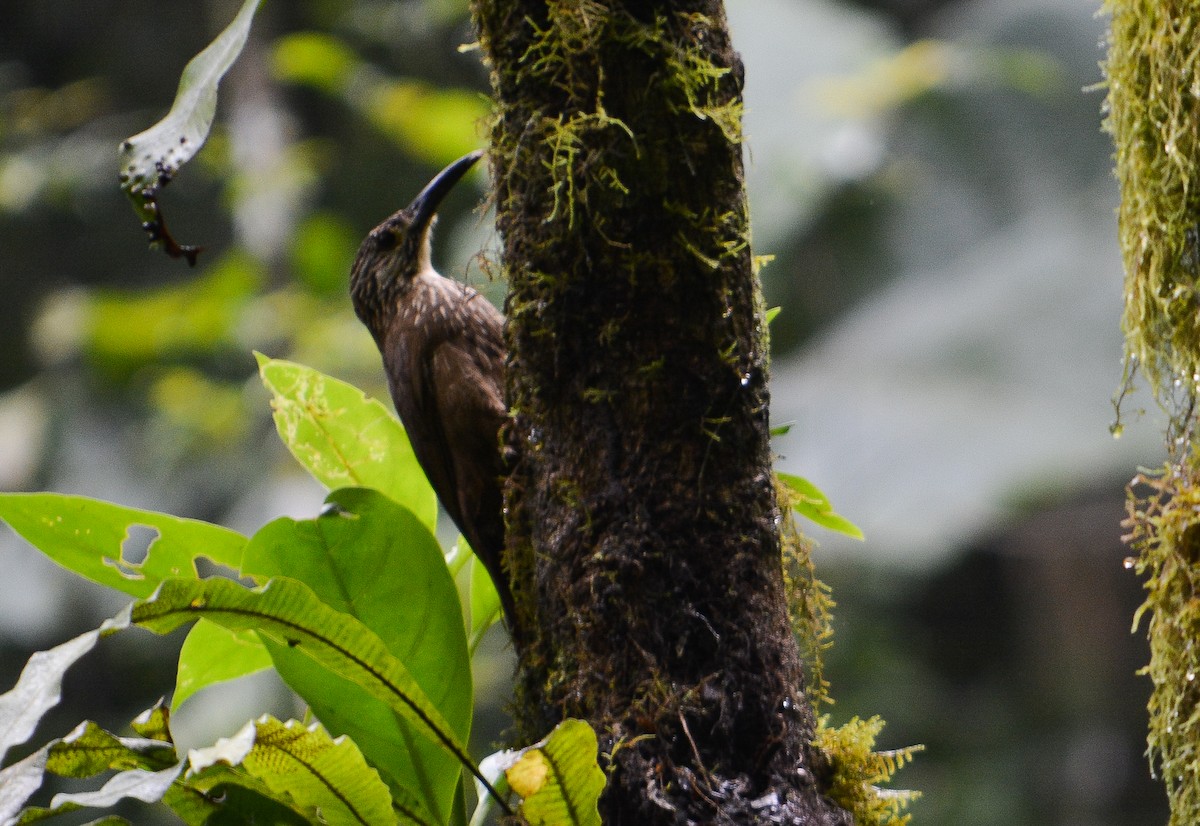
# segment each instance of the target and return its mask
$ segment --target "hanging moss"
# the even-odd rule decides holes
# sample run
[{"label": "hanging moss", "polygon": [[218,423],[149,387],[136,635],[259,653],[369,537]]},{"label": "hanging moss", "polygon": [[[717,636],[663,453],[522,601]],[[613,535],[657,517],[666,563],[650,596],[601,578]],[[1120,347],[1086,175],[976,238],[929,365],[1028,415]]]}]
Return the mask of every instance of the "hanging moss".
[{"label": "hanging moss", "polygon": [[795,522],[793,502],[800,495],[787,485],[777,482],[776,487],[783,515],[781,533],[785,590],[793,631],[800,646],[807,669],[806,691],[815,713],[819,713],[821,706],[833,703],[829,694],[829,685],[824,672],[824,654],[833,644],[832,610],[836,605],[828,585],[818,578],[812,558],[813,541],[800,532]]},{"label": "hanging moss", "polygon": [[1135,618],[1135,628],[1145,619],[1151,650],[1150,662],[1143,671],[1153,681],[1147,754],[1169,791],[1172,826],[1200,824],[1200,597],[1200,478],[1194,445],[1197,390],[1200,386],[1200,47],[1200,4],[1189,2],[1139,2],[1112,0],[1106,4],[1112,19],[1107,67],[1107,127],[1115,142],[1116,175],[1120,183],[1119,235],[1126,273],[1123,322],[1126,338],[1126,383],[1140,370],[1148,379],[1158,401],[1171,416],[1166,442],[1173,459],[1158,475],[1139,475],[1129,487],[1127,538],[1139,555],[1126,563],[1143,577],[1147,595]]},{"label": "hanging moss", "polygon": [[1195,459],[1179,465],[1170,465],[1155,475],[1141,474],[1135,479],[1128,499],[1127,538],[1139,555],[1126,561],[1143,578],[1147,597],[1135,616],[1135,631],[1145,619],[1151,652],[1151,662],[1141,671],[1152,679],[1153,689],[1148,706],[1150,714],[1148,752],[1153,769],[1166,785],[1171,806],[1171,826],[1192,826],[1200,822],[1200,467]]},{"label": "hanging moss", "polygon": [[820,714],[822,707],[834,704],[824,670],[824,654],[834,643],[832,611],[836,604],[828,586],[817,577],[812,555],[814,543],[797,528],[792,505],[799,494],[786,484],[776,483],[777,493],[784,515],[781,526],[785,588],[793,630],[800,645],[807,672],[806,693],[818,717],[814,743],[821,756],[825,794],[841,807],[852,813],[856,826],[905,826],[912,816],[903,812],[920,794],[915,791],[882,788],[923,746],[886,751],[875,751],[876,738],[886,723],[877,715],[866,721],[856,716],[840,727],[831,727],[829,716]]},{"label": "hanging moss", "polygon": [[1106,4],[1112,19],[1106,76],[1108,89],[1106,126],[1115,142],[1116,175],[1120,183],[1119,235],[1126,273],[1123,322],[1126,338],[1127,369],[1141,370],[1174,418],[1174,431],[1185,433],[1200,382],[1200,141],[1200,48],[1200,4],[1189,2],[1139,2],[1112,0]]}]

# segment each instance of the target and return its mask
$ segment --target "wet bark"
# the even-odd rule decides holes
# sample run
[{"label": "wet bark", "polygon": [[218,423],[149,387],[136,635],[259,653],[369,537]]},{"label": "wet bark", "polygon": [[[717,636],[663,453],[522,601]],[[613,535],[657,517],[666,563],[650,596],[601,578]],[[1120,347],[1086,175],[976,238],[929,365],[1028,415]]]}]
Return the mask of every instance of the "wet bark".
[{"label": "wet bark", "polygon": [[848,816],[819,795],[820,767],[809,745],[814,725],[782,590],[778,519],[769,448],[766,330],[749,241],[740,131],[742,69],[719,2],[552,2],[529,0],[474,0],[481,45],[492,70],[496,105],[492,160],[504,268],[509,278],[507,386],[513,471],[507,484],[508,554],[524,625],[515,715],[525,737],[538,738],[565,716],[582,717],[596,727],[609,780],[601,812],[607,824],[742,823],[848,824]]}]

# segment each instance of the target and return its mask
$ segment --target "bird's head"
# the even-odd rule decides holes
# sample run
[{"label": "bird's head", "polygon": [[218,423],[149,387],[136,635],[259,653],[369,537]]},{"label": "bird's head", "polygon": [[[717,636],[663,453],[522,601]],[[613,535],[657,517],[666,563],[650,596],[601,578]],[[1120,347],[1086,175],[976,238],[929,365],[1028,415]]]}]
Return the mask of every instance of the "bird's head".
[{"label": "bird's head", "polygon": [[369,233],[360,246],[351,274],[351,294],[356,313],[373,332],[394,306],[396,298],[404,292],[418,274],[430,268],[430,237],[438,206],[453,187],[482,156],[482,151],[475,151],[457,160],[438,173],[408,205],[385,220]]}]

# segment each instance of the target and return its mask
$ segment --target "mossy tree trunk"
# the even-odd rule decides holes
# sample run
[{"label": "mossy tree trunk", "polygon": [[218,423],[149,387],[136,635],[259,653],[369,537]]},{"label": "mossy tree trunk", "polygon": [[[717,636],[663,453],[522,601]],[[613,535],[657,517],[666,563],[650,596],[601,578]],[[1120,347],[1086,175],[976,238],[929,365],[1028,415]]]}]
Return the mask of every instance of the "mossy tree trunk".
[{"label": "mossy tree trunk", "polygon": [[814,725],[782,590],[778,519],[769,448],[766,330],[750,246],[740,136],[742,70],[719,2],[589,2],[585,0],[474,0],[481,43],[492,70],[497,110],[492,136],[498,224],[510,286],[508,386],[514,468],[507,487],[510,557],[527,634],[519,643],[517,722],[528,737],[540,737],[563,717],[583,717],[597,729],[611,781],[601,805],[605,823],[845,823],[848,817],[821,797],[810,742]]}]

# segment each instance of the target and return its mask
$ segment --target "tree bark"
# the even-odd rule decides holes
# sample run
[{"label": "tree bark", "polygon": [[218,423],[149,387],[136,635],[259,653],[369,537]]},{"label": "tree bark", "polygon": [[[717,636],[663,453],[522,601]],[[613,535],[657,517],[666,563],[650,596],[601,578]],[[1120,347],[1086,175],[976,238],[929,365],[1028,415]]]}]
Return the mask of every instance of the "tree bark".
[{"label": "tree bark", "polygon": [[607,824],[728,823],[849,823],[849,817],[819,794],[821,767],[810,745],[814,724],[782,589],[780,541],[769,445],[766,329],[750,246],[740,135],[742,71],[719,1],[621,3],[616,0],[475,0],[474,10],[496,97],[492,159],[504,267],[509,279],[507,384],[513,469],[506,488],[509,561],[526,635],[520,642],[516,723],[533,740],[565,717],[582,717],[596,728],[609,781],[600,809]]}]

